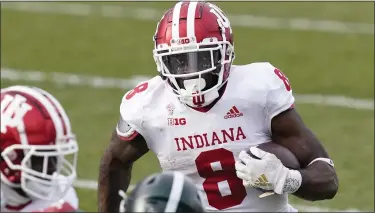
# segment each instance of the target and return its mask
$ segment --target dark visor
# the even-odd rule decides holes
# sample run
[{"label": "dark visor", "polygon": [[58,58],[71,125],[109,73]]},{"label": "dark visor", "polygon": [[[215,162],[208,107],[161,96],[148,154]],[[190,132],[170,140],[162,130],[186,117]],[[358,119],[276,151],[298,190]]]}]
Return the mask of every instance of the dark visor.
[{"label": "dark visor", "polygon": [[213,60],[214,64],[211,63],[211,51],[202,51],[186,53],[176,54],[171,55],[162,57],[163,62],[171,74],[188,74],[203,71],[211,68],[217,64],[220,60],[220,53],[219,50],[213,51]]}]

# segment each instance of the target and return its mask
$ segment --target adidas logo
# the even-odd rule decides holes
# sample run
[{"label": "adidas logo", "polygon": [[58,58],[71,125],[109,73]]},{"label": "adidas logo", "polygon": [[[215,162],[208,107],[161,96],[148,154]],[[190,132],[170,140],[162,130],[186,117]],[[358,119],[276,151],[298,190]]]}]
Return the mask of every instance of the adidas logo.
[{"label": "adidas logo", "polygon": [[235,118],[235,117],[239,117],[243,116],[243,113],[242,113],[238,110],[236,106],[233,106],[227,113],[224,117],[224,119]]},{"label": "adidas logo", "polygon": [[264,187],[272,185],[268,182],[268,180],[264,174],[263,174],[255,181],[254,185],[260,186]]}]

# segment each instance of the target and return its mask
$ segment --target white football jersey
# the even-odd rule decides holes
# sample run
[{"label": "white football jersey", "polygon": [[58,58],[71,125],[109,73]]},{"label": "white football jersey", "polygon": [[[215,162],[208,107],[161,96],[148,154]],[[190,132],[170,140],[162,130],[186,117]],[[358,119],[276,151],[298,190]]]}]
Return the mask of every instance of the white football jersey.
[{"label": "white football jersey", "polygon": [[[74,187],[71,187],[63,198],[59,200],[58,197],[56,200],[46,201],[48,200],[35,199],[33,200],[28,204],[19,208],[15,207],[10,207],[6,205],[6,200],[1,199],[2,201],[1,210],[0,212],[73,212],[72,209],[77,210],[78,210],[79,204],[79,200],[75,190]],[[6,192],[2,192],[2,199],[3,197],[3,193],[5,193]]]},{"label": "white football jersey", "polygon": [[208,112],[200,112],[180,103],[169,88],[165,84],[159,76],[142,83],[125,95],[120,106],[120,112],[123,120],[127,122],[130,128],[134,129],[144,137],[150,150],[155,153],[163,170],[169,170],[180,171],[194,180],[197,186],[203,193],[203,203],[206,211],[267,211],[274,212],[279,211],[290,212],[296,210],[288,204],[288,195],[275,195],[262,198],[257,197],[264,192],[257,189],[244,187],[241,180],[236,176],[235,163],[241,150],[249,150],[250,147],[271,141],[271,118],[294,105],[294,100],[288,79],[277,69],[269,63],[253,63],[248,65],[238,66],[232,65],[231,73],[224,92],[219,101]]}]

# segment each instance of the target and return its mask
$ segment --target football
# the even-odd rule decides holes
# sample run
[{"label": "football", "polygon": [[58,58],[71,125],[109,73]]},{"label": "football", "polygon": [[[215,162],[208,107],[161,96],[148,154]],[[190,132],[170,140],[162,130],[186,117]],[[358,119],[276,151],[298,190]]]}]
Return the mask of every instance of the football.
[{"label": "football", "polygon": [[[278,158],[280,159],[284,166],[290,169],[300,169],[300,165],[296,157],[290,150],[285,147],[272,142],[267,142],[269,143],[264,143],[257,146],[258,148],[262,150],[273,154]],[[250,152],[250,150],[247,151],[247,152],[251,157],[259,159]]]}]

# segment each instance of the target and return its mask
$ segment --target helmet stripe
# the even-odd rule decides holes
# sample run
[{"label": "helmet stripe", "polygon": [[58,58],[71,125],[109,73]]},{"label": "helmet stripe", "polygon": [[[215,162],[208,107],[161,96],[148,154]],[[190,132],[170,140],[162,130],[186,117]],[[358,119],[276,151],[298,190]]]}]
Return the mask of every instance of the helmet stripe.
[{"label": "helmet stripe", "polygon": [[179,28],[180,14],[182,2],[178,2],[175,6],[173,10],[172,25],[172,38],[175,39],[179,38]]},{"label": "helmet stripe", "polygon": [[171,191],[167,204],[164,212],[175,212],[179,204],[181,197],[183,189],[184,183],[184,174],[180,172],[173,172],[174,176]]},{"label": "helmet stripe", "polygon": [[199,2],[195,1],[193,1],[189,3],[187,19],[187,37],[195,37],[195,18],[197,3]]},{"label": "helmet stripe", "polygon": [[61,116],[63,120],[63,124],[65,124],[66,134],[67,135],[71,134],[71,126],[70,121],[65,111],[59,101],[52,95],[46,91],[42,89],[35,87],[32,88],[38,91],[44,95],[49,99],[50,99],[58,111]]}]

